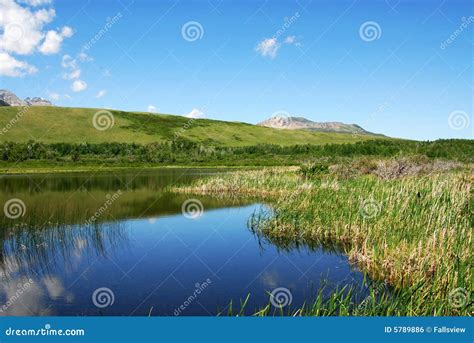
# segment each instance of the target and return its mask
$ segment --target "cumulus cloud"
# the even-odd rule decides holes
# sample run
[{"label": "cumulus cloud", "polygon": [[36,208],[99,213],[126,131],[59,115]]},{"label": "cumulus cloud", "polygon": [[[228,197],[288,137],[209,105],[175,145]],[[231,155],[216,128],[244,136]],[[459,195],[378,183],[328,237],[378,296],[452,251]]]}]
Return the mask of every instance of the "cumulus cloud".
[{"label": "cumulus cloud", "polygon": [[195,118],[195,119],[199,118],[203,118],[204,116],[204,112],[196,108],[193,108],[191,112],[186,115],[186,117],[191,118]]},{"label": "cumulus cloud", "polygon": [[71,57],[72,56],[65,54],[62,58],[61,66],[64,68],[71,68],[73,69],[77,67],[76,60]]},{"label": "cumulus cloud", "polygon": [[107,92],[106,90],[101,90],[96,94],[96,98],[101,98],[105,96]]},{"label": "cumulus cloud", "polygon": [[28,63],[16,60],[15,58],[4,52],[0,52],[0,75],[11,77],[20,77],[28,74],[32,74],[37,72],[37,68],[28,64]]},{"label": "cumulus cloud", "polygon": [[48,5],[52,3],[52,0],[20,0],[19,2],[23,4],[24,4],[35,7],[39,6]]},{"label": "cumulus cloud", "polygon": [[154,113],[158,112],[157,111],[156,107],[152,105],[149,105],[147,109],[147,112]]},{"label": "cumulus cloud", "polygon": [[256,51],[265,57],[275,58],[279,49],[280,49],[281,45],[276,38],[270,38],[262,40],[258,45],[257,44]]},{"label": "cumulus cloud", "polygon": [[289,36],[285,38],[284,43],[288,44],[292,44],[295,43],[296,39],[296,37],[294,36]]},{"label": "cumulus cloud", "polygon": [[287,36],[284,41],[284,43],[290,45],[301,46],[301,43],[297,41],[296,37],[294,36]]},{"label": "cumulus cloud", "polygon": [[68,80],[76,80],[71,84],[71,89],[76,92],[79,92],[87,88],[87,83],[84,81],[78,79],[81,77],[81,70],[79,67],[80,62],[91,61],[92,59],[87,55],[81,53],[75,58],[67,54],[62,57],[61,63],[61,67],[67,70],[63,74],[63,79]]},{"label": "cumulus cloud", "polygon": [[40,52],[46,55],[54,54],[60,51],[61,44],[65,38],[70,38],[73,34],[73,30],[69,27],[63,27],[61,31],[62,32],[58,32],[53,30],[48,31],[44,40],[42,44],[39,48]]},{"label": "cumulus cloud", "polygon": [[72,80],[77,79],[79,78],[81,74],[81,70],[80,69],[76,69],[74,70],[73,70],[69,73],[64,73],[63,75],[63,79],[68,80]]},{"label": "cumulus cloud", "polygon": [[76,80],[72,83],[71,90],[75,92],[80,92],[86,89],[87,87],[87,83],[81,80]]},{"label": "cumulus cloud", "polygon": [[0,49],[7,52],[22,55],[28,55],[32,53],[38,48],[45,36],[43,30],[45,25],[51,22],[54,18],[56,14],[54,9],[45,9],[33,10],[23,7],[12,0],[1,0],[0,5],[0,28],[4,30],[3,34],[0,37]]},{"label": "cumulus cloud", "polygon": [[45,0],[25,0],[16,2],[13,0],[0,0],[0,51],[4,60],[8,58],[10,67],[2,65],[0,75],[15,77],[26,75],[38,70],[24,61],[18,61],[14,55],[20,55],[25,56],[38,52],[47,55],[53,54],[58,52],[64,39],[72,36],[73,30],[67,26],[57,31],[53,30],[46,30],[46,25],[52,22],[56,15],[54,8],[37,8],[52,2]]},{"label": "cumulus cloud", "polygon": [[264,39],[257,45],[256,50],[261,56],[266,57],[272,58],[272,59],[276,57],[279,50],[282,46],[282,44],[298,46],[301,46],[301,43],[297,41],[296,37],[290,35],[285,38],[281,44],[276,37]]}]

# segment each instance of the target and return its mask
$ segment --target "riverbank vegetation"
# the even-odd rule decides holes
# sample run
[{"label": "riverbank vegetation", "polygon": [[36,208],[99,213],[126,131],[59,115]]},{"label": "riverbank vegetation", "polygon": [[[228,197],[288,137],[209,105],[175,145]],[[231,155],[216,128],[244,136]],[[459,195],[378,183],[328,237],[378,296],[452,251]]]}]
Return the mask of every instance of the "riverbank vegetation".
[{"label": "riverbank vegetation", "polygon": [[[452,161],[429,159],[424,155],[400,158],[376,159],[367,157],[334,163],[324,158],[298,168],[268,168],[256,171],[238,171],[195,181],[192,185],[173,188],[177,192],[228,197],[252,196],[267,199],[272,208],[271,213],[256,213],[249,220],[249,227],[258,236],[287,249],[303,244],[335,244],[373,281],[389,285],[389,289],[373,287],[367,299],[355,301],[349,289],[334,293],[328,298],[319,293],[314,301],[299,309],[284,309],[291,315],[471,315],[472,257],[473,198],[472,193],[473,172],[472,165]],[[275,314],[270,305],[255,314],[261,315]]]},{"label": "riverbank vegetation", "polygon": [[65,168],[69,170],[86,170],[117,167],[124,168],[139,168],[169,166],[283,166],[317,162],[324,158],[327,163],[335,163],[345,159],[366,156],[370,157],[421,156],[465,162],[474,162],[474,140],[441,140],[430,142],[421,142],[387,139],[382,139],[346,144],[302,145],[284,146],[265,144],[241,147],[233,147],[204,145],[184,139],[177,139],[170,142],[146,144],[124,143],[77,144],[73,143],[59,143],[49,144],[32,141],[26,143],[0,142],[0,169],[6,172],[20,170],[24,168],[34,170],[44,168],[51,170]]}]

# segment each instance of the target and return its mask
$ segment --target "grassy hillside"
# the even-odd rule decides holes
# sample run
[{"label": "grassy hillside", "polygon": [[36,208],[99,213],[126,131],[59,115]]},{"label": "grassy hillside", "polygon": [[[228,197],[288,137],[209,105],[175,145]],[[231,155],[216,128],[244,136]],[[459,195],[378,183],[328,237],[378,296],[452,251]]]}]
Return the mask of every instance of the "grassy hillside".
[{"label": "grassy hillside", "polygon": [[191,119],[179,116],[134,112],[110,111],[114,117],[114,126],[104,131],[97,130],[93,125],[93,118],[98,109],[52,107],[32,107],[28,108],[14,107],[0,107],[0,142],[25,142],[31,140],[46,143],[80,143],[84,142],[93,143],[115,142],[144,144],[158,142],[170,141],[178,136],[196,142],[222,146],[246,146],[266,143],[282,145],[309,144],[342,143],[348,143],[381,137],[366,135],[354,136],[350,134],[313,132],[289,130],[281,130],[257,126],[244,123],[230,122],[202,119]]}]

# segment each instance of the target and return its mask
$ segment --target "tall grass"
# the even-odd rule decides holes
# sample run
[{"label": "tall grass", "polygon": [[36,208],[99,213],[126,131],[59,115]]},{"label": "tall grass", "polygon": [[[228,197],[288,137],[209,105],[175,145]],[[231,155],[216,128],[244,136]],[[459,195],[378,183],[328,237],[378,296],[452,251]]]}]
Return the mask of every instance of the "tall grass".
[{"label": "tall grass", "polygon": [[[381,294],[361,313],[375,315],[471,315],[472,261],[472,229],[473,225],[472,206],[472,174],[466,171],[431,172],[431,174],[410,176],[387,180],[373,175],[361,175],[346,179],[330,173],[307,178],[293,170],[283,169],[267,169],[259,171],[242,171],[200,180],[180,191],[222,195],[262,196],[272,200],[272,216],[256,215],[249,221],[253,231],[281,246],[290,247],[295,244],[336,244],[373,280],[385,281],[393,287],[396,296],[389,299],[388,295]],[[344,294],[334,294],[334,304],[338,304],[338,314],[351,314],[354,307],[349,298]],[[299,310],[298,314],[314,314],[329,313],[324,309],[332,307],[320,299],[313,304]],[[459,289],[465,299],[459,300]]]}]

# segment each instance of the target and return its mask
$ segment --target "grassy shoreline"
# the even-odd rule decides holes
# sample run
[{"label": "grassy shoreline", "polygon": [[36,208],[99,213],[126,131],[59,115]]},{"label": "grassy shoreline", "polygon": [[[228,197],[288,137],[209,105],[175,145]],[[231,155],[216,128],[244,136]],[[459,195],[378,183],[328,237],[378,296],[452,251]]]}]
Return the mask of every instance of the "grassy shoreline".
[{"label": "grassy shoreline", "polygon": [[[460,167],[453,165],[444,170],[439,166],[435,168],[435,163],[426,168],[401,168],[403,176],[395,174],[382,162],[378,168],[371,171],[348,176],[336,165],[329,169],[320,168],[312,175],[305,175],[293,169],[268,168],[256,171],[240,171],[199,180],[190,186],[172,188],[176,192],[211,195],[223,197],[256,196],[272,199],[273,216],[257,214],[250,220],[252,230],[266,239],[283,247],[290,248],[298,244],[315,244],[335,243],[343,247],[344,253],[363,271],[374,280],[388,283],[394,290],[395,297],[383,293],[373,294],[363,310],[358,309],[357,315],[470,315],[471,298],[472,268],[470,260],[472,255],[472,167]],[[345,314],[353,314],[356,307],[345,294],[341,293],[328,300],[318,299],[316,304],[309,304],[305,308],[296,310],[299,315],[319,315],[332,312],[323,309],[338,307]],[[269,314],[269,308],[260,313]]]},{"label": "grassy shoreline", "polygon": [[75,166],[77,165],[63,166],[40,167],[26,166],[5,168],[0,165],[0,172],[3,176],[45,174],[64,174],[112,172],[116,171],[120,172],[137,171],[137,170],[144,171],[149,171],[163,169],[229,169],[233,170],[240,169],[250,169],[261,168],[258,166],[245,166],[223,165],[145,165],[131,166],[125,165],[121,166],[105,165],[106,166],[97,165]]}]

